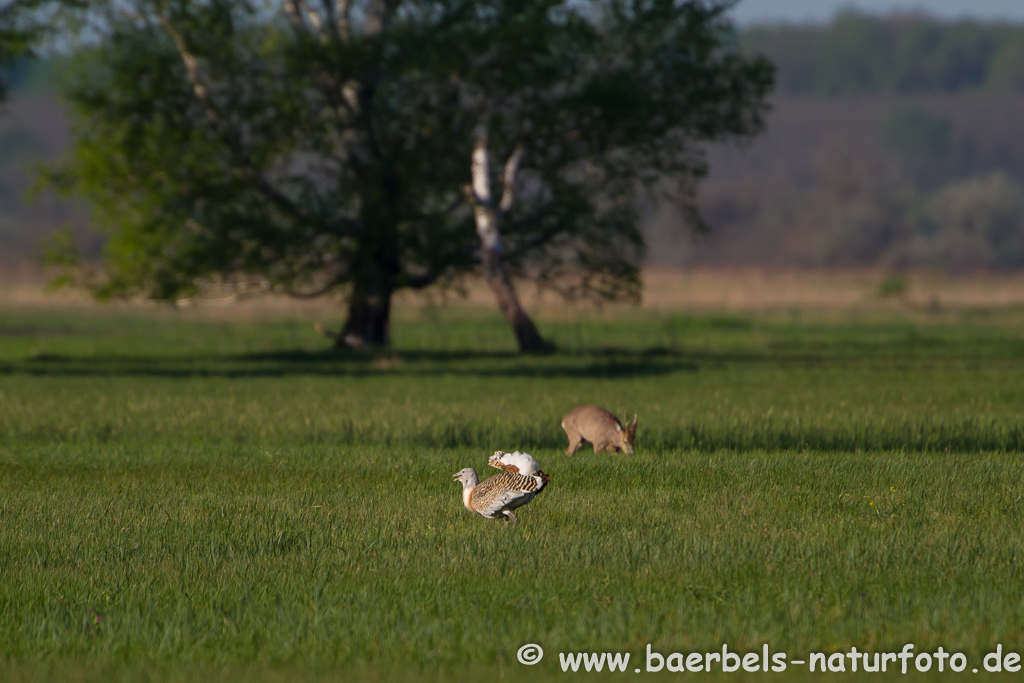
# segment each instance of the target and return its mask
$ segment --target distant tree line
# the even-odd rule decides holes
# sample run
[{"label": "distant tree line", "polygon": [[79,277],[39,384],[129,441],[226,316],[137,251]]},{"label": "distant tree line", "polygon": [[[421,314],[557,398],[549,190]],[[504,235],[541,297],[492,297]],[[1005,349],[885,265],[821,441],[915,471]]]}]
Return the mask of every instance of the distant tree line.
[{"label": "distant tree line", "polygon": [[766,56],[777,66],[775,104],[765,135],[741,151],[718,146],[710,157],[712,173],[701,189],[701,208],[712,231],[699,240],[678,239],[678,217],[664,211],[647,227],[651,256],[659,264],[839,267],[937,268],[949,272],[1024,270],[1024,136],[1020,136],[1020,113],[1024,104],[1024,24],[938,20],[918,13],[877,17],[847,10],[827,25],[782,25],[750,27],[738,36],[745,52]]},{"label": "distant tree line", "polygon": [[913,14],[878,17],[850,10],[840,13],[829,25],[773,25],[752,27],[743,32],[740,40],[747,51],[765,55],[778,67],[776,90],[787,95],[847,96],[884,93],[955,92],[965,90],[1024,91],[1024,24],[986,23],[970,20],[950,22]]},{"label": "distant tree line", "polygon": [[1019,132],[1024,93],[975,93],[861,95],[840,99],[817,97],[778,97],[766,136],[741,151],[719,147],[710,159],[713,172],[702,188],[701,203],[711,234],[671,253],[668,219],[649,227],[650,252],[664,264],[841,267],[936,268],[947,272],[1024,271],[1024,139]]}]

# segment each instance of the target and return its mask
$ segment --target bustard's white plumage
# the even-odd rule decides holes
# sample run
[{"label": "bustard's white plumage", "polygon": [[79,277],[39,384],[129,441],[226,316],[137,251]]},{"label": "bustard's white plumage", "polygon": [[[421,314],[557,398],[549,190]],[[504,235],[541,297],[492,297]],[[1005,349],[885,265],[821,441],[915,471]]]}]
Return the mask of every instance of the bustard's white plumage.
[{"label": "bustard's white plumage", "polygon": [[531,455],[517,451],[513,453],[507,453],[500,451],[495,451],[493,455],[489,458],[488,464],[492,467],[505,471],[517,473],[528,476],[533,476],[539,474],[540,470],[539,466]]},{"label": "bustard's white plumage", "polygon": [[476,471],[471,468],[466,468],[453,475],[453,479],[462,483],[464,506],[470,511],[491,519],[505,517],[514,522],[518,520],[512,510],[528,503],[544,488],[549,479],[548,475],[542,472],[536,462],[530,455],[518,452],[511,454],[498,451],[489,460],[489,465],[501,470],[501,473],[480,482]]}]

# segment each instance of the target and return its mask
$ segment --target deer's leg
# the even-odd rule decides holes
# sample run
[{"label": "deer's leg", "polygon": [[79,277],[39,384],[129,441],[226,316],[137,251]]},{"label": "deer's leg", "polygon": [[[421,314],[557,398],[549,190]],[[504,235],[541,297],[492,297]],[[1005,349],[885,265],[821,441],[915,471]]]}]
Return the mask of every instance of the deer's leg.
[{"label": "deer's leg", "polygon": [[577,433],[566,432],[569,439],[569,444],[565,454],[569,455],[573,454],[579,449],[582,444],[582,437]]}]

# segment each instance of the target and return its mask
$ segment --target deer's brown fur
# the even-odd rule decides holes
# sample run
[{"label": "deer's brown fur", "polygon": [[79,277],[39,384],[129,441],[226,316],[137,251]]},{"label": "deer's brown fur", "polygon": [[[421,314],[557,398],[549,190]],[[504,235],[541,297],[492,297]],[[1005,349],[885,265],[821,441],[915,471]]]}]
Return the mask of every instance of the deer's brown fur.
[{"label": "deer's brown fur", "polygon": [[603,450],[620,451],[630,455],[633,451],[637,422],[637,415],[628,427],[624,427],[615,415],[600,406],[592,405],[584,405],[576,408],[567,413],[560,424],[568,436],[569,444],[565,454],[573,454],[586,441],[591,443],[595,454]]}]

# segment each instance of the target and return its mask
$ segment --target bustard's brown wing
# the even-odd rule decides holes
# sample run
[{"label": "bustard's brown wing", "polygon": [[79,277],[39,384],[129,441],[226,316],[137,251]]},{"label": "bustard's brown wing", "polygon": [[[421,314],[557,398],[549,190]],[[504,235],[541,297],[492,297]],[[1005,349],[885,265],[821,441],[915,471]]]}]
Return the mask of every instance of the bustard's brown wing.
[{"label": "bustard's brown wing", "polygon": [[498,515],[504,510],[515,508],[528,502],[546,485],[548,477],[542,473],[537,476],[526,476],[506,471],[487,479],[479,484],[473,489],[470,499],[470,504],[472,508],[484,516],[492,518]]}]

